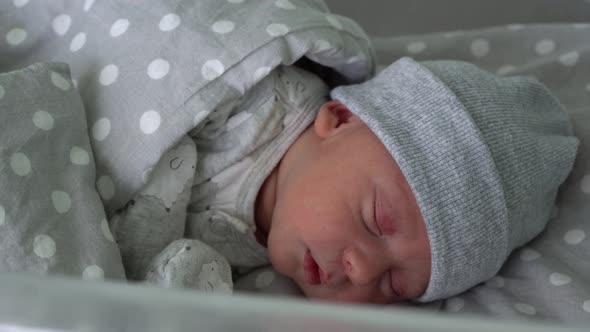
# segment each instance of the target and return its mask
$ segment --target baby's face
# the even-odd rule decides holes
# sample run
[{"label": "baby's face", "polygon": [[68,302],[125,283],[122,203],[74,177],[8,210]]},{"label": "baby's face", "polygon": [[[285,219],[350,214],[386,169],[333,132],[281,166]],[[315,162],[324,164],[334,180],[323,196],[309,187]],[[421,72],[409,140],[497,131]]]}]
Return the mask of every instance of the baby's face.
[{"label": "baby's face", "polygon": [[[431,266],[430,248],[425,226],[416,201],[401,171],[387,150],[369,128],[337,101],[323,105],[321,113],[316,121],[325,121],[328,127],[316,127],[316,138],[304,137],[305,143],[317,145],[285,171],[283,183],[278,190],[268,240],[269,255],[275,269],[293,279],[307,296],[328,300],[379,303],[387,303],[416,298],[423,294],[429,282]],[[320,116],[328,116],[324,120]]]}]

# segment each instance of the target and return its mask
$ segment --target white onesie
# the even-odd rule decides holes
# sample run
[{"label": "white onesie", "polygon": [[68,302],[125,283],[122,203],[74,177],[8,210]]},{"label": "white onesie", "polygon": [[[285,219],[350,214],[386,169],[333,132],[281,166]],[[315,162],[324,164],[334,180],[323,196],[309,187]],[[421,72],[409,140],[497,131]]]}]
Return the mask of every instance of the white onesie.
[{"label": "white onesie", "polygon": [[128,279],[141,280],[167,287],[187,287],[210,291],[232,291],[231,267],[246,268],[269,264],[266,249],[256,241],[254,215],[255,200],[264,181],[294,141],[312,122],[320,107],[328,98],[329,88],[314,74],[293,66],[279,66],[240,99],[216,109],[173,148],[164,155],[151,173],[143,190],[109,221],[120,248]]}]

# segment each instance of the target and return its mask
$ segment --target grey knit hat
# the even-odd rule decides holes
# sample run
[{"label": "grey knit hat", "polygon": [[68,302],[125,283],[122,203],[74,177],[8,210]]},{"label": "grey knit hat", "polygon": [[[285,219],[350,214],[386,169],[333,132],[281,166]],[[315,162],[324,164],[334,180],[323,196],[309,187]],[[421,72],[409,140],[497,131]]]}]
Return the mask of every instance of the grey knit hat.
[{"label": "grey knit hat", "polygon": [[431,276],[426,292],[416,301],[425,302],[456,295],[495,275],[513,249],[526,243],[542,231],[551,214],[559,185],[565,180],[573,166],[579,142],[574,135],[567,115],[558,101],[542,84],[531,78],[519,77],[499,78],[469,63],[454,61],[432,61],[418,63],[409,58],[402,58],[385,69],[374,78],[361,84],[338,87],[331,92],[331,97],[343,103],[367,125],[386,147],[399,166],[415,196],[425,222],[431,247]]}]

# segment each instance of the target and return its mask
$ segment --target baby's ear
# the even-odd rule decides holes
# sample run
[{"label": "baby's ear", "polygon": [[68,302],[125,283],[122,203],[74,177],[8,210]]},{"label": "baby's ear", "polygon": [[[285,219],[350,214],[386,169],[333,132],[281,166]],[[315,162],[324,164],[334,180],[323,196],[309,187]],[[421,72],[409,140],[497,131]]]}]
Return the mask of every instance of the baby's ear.
[{"label": "baby's ear", "polygon": [[343,104],[337,100],[333,100],[322,104],[314,122],[314,132],[321,138],[327,138],[339,132],[344,129],[362,122],[358,117],[354,114]]}]

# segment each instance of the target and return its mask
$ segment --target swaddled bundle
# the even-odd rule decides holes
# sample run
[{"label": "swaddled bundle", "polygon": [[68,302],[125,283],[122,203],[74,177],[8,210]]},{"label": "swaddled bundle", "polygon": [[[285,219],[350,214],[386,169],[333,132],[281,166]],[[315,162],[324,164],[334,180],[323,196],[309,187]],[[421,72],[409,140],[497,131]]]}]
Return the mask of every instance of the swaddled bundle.
[{"label": "swaddled bundle", "polygon": [[[0,222],[6,231],[2,232],[0,270],[72,275],[93,279],[126,277],[119,251],[127,258],[127,235],[160,239],[160,247],[137,250],[151,252],[141,264],[146,267],[170,242],[200,231],[197,226],[187,226],[187,206],[210,189],[207,180],[238,160],[215,157],[234,148],[236,158],[246,157],[256,146],[241,144],[256,139],[261,145],[278,131],[263,137],[232,135],[232,128],[263,120],[278,128],[290,111],[276,112],[272,105],[283,105],[272,99],[277,93],[267,95],[270,100],[256,99],[263,104],[241,105],[253,98],[244,97],[280,65],[289,65],[306,57],[344,81],[356,82],[368,77],[374,68],[374,58],[367,37],[353,21],[329,13],[322,1],[201,1],[179,0],[144,3],[74,1],[65,0],[48,2],[2,2],[0,12],[6,13],[0,23],[3,39],[1,71],[15,71],[0,76],[0,87],[2,157],[0,161]],[[167,230],[126,233],[120,223],[122,216],[131,217],[133,208],[140,205],[149,207],[136,220],[155,220],[170,226]],[[254,215],[239,215],[227,224],[211,221],[212,232],[199,234],[215,239],[218,231],[229,225],[237,232],[244,232],[253,222]],[[228,132],[225,143],[218,146],[201,142]],[[245,254],[244,262],[260,264],[265,261]],[[292,92],[302,88],[299,83],[285,88]],[[226,207],[222,204],[214,208],[220,216]],[[295,123],[302,118],[293,117],[283,123]],[[135,279],[146,278],[141,274],[129,273]],[[177,250],[194,250],[180,245]],[[246,108],[260,113],[241,112]],[[196,128],[191,139],[186,135]]]},{"label": "swaddled bundle", "polygon": [[256,235],[256,202],[261,186],[296,138],[309,126],[321,104],[326,101],[329,89],[319,78],[297,67],[278,67],[238,101],[217,109],[212,117],[199,125],[174,148],[165,153],[150,175],[150,180],[125,208],[116,212],[109,222],[118,242],[128,279],[144,280],[160,286],[195,288],[208,291],[232,291],[231,267],[256,267],[268,264],[267,251]]}]

